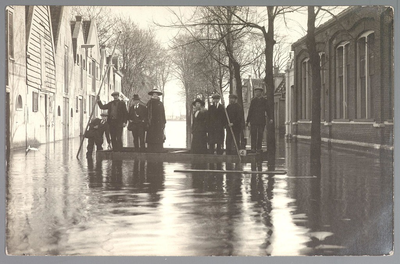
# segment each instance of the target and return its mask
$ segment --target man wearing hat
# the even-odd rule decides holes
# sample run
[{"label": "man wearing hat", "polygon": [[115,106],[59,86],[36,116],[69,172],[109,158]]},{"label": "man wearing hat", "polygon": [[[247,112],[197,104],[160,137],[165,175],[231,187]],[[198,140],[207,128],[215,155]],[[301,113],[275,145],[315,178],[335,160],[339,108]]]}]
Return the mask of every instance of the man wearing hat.
[{"label": "man wearing hat", "polygon": [[212,97],[213,104],[209,107],[208,114],[208,121],[207,123],[208,129],[209,149],[211,154],[214,154],[215,144],[218,146],[216,150],[217,154],[224,154],[222,149],[225,137],[224,132],[224,128],[226,124],[226,117],[224,107],[220,102],[220,98],[221,98],[219,94],[214,94]]},{"label": "man wearing hat", "polygon": [[204,107],[206,102],[198,98],[192,103],[195,109],[193,116],[192,131],[193,138],[192,136],[191,152],[194,154],[207,154],[207,111]]},{"label": "man wearing hat", "polygon": [[232,133],[229,127],[231,127],[236,141],[237,147],[240,148],[241,146],[240,142],[241,136],[244,126],[244,118],[243,109],[237,102],[237,95],[233,94],[229,94],[229,104],[226,109],[228,114],[230,123],[227,126],[226,146],[227,154],[236,154],[236,147],[233,138]]},{"label": "man wearing hat", "polygon": [[263,88],[257,86],[254,90],[255,96],[252,100],[249,109],[246,124],[248,127],[250,124],[251,148],[252,152],[262,152],[262,143],[265,125],[266,125],[266,117],[271,121],[268,122],[272,123],[273,121],[271,116],[268,112],[268,108],[267,99],[262,96],[263,92]]},{"label": "man wearing hat", "polygon": [[163,103],[160,100],[159,96],[163,93],[157,89],[154,89],[148,93],[151,97],[147,104],[148,122],[148,128],[146,138],[148,152],[163,152],[163,144],[165,140],[164,130],[166,122],[165,111]]},{"label": "man wearing hat", "polygon": [[88,139],[87,151],[86,156],[88,158],[92,158],[92,153],[94,148],[94,144],[96,144],[97,151],[98,150],[102,150],[103,138],[105,133],[108,146],[109,148],[110,146],[110,139],[109,126],[107,122],[107,113],[101,113],[101,119],[99,118],[94,118],[89,125],[88,130],[85,134],[85,135]]},{"label": "man wearing hat", "polygon": [[129,121],[128,130],[132,131],[133,141],[134,147],[136,151],[145,151],[145,130],[147,122],[147,107],[141,102],[138,94],[134,94],[132,101],[133,103],[129,109],[128,118]]},{"label": "man wearing hat", "polygon": [[108,110],[108,122],[110,129],[111,140],[112,142],[113,151],[117,151],[121,150],[123,145],[122,140],[122,135],[123,129],[126,125],[128,114],[126,106],[124,102],[119,99],[119,92],[113,92],[111,95],[113,96],[114,100],[106,104],[102,103],[99,96],[97,97],[97,101],[100,109]]}]

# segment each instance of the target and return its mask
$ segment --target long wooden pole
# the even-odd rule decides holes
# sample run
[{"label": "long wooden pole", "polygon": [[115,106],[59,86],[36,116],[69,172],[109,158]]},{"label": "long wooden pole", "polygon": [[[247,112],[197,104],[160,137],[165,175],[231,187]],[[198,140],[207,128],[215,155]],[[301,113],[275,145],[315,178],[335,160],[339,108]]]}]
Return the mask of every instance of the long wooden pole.
[{"label": "long wooden pole", "polygon": [[234,143],[239,160],[240,164],[241,162],[241,158],[239,148],[237,144],[236,140],[232,127],[230,125],[230,119],[225,106],[225,103],[223,95],[222,87],[220,87],[221,95],[221,99],[223,106],[224,110],[227,120],[229,129],[232,135]]},{"label": "long wooden pole", "polygon": [[[96,96],[96,100],[99,95],[103,86],[105,78],[107,75],[110,69],[112,64],[112,60],[116,47],[118,43],[121,32],[122,31],[120,31],[116,40],[107,68],[103,76],[102,81]],[[92,107],[88,121],[80,142],[80,145],[77,153],[76,158],[79,159],[79,154],[82,148],[83,143],[85,138],[84,135],[86,131],[87,130],[91,120],[92,119],[95,108],[97,105],[97,103],[94,103]]]}]

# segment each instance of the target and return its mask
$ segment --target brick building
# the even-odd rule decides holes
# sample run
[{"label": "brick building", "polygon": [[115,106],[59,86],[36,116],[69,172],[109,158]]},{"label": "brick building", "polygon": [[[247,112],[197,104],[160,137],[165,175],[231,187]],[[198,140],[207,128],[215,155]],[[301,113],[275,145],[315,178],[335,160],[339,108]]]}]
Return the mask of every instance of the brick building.
[{"label": "brick building", "polygon": [[[316,36],[317,48],[320,54],[321,74],[321,135],[323,141],[340,146],[359,146],[364,148],[393,149],[393,111],[394,105],[393,68],[393,9],[381,6],[355,6],[347,9],[316,29]],[[311,66],[309,62],[305,36],[291,46],[294,53],[294,83],[288,100],[291,104],[287,119],[289,124],[291,136],[298,139],[310,139],[311,121],[311,100],[312,96],[311,77]]]}]

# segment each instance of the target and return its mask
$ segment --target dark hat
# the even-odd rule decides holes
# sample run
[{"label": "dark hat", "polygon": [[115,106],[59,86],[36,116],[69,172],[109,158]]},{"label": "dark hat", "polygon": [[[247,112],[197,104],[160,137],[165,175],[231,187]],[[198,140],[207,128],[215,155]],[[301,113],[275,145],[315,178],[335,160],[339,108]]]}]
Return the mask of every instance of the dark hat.
[{"label": "dark hat", "polygon": [[148,95],[154,95],[152,94],[157,93],[158,95],[162,95],[162,92],[160,91],[156,88],[153,89],[153,90],[148,93]]},{"label": "dark hat", "polygon": [[140,98],[138,94],[134,94],[133,97],[134,98],[131,100],[136,101],[140,100]]},{"label": "dark hat", "polygon": [[256,87],[255,86],[254,91],[256,90],[260,90],[263,91],[265,90],[261,87]]},{"label": "dark hat", "polygon": [[202,105],[200,106],[204,106],[205,104],[205,102],[199,98],[198,98],[191,104],[194,105],[198,102]]},{"label": "dark hat", "polygon": [[103,112],[99,115],[102,116],[108,116],[108,113],[104,112]]},{"label": "dark hat", "polygon": [[212,99],[219,99],[222,97],[218,94],[214,94],[213,96],[212,94]]},{"label": "dark hat", "polygon": [[112,96],[117,95],[118,97],[120,93],[118,91],[114,91],[111,95]]},{"label": "dark hat", "polygon": [[234,94],[230,94],[229,97],[230,98],[232,98],[237,99],[238,97],[238,96]]}]

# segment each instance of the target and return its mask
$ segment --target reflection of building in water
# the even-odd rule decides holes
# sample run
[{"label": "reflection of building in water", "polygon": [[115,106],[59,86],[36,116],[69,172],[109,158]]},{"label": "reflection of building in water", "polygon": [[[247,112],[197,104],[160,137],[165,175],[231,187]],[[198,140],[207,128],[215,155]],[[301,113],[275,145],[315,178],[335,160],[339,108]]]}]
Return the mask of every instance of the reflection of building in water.
[{"label": "reflection of building in water", "polygon": [[[313,179],[294,179],[289,186],[289,195],[294,198],[297,209],[293,214],[305,216],[297,223],[310,229],[311,241],[306,245],[313,250],[307,254],[372,255],[388,254],[393,246],[392,232],[393,228],[393,202],[392,198],[393,174],[392,153],[384,151],[379,155],[360,155],[332,150],[323,149],[321,178]],[[295,176],[307,175],[310,171],[307,165],[309,161],[309,144],[291,143],[288,147],[289,156],[287,156],[288,174]],[[328,232],[333,234],[321,239],[321,232]]]}]

